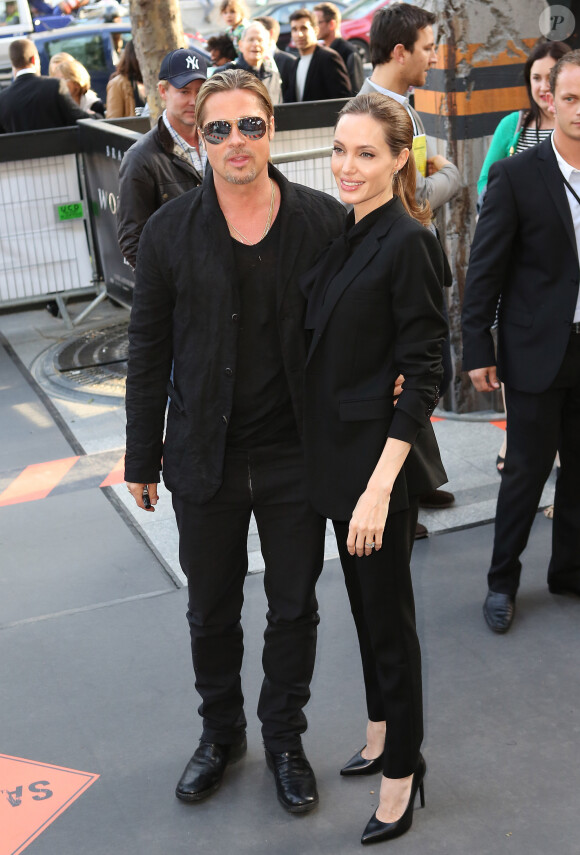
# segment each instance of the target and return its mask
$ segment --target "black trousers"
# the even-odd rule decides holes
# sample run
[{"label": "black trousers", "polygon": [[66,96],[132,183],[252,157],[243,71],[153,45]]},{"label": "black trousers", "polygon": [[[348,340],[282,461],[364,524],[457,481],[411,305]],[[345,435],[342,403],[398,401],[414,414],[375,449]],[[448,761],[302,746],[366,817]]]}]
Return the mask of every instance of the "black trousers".
[{"label": "black trousers", "polygon": [[552,553],[548,571],[548,582],[580,590],[580,334],[572,334],[559,372],[551,387],[541,394],[529,394],[518,391],[505,384],[508,440],[506,457],[497,504],[493,555],[488,577],[489,589],[515,596],[519,586],[521,570],[520,556],[526,546],[545,482],[552,469],[556,450],[560,452],[561,468],[556,482],[552,542]]},{"label": "black trousers", "polygon": [[307,500],[303,450],[297,443],[242,452],[227,451],[222,486],[214,498],[204,505],[191,504],[174,495],[173,500],[180,537],[180,563],[188,579],[189,599],[188,614],[196,687],[203,700],[198,710],[203,718],[202,740],[227,744],[239,740],[246,727],[240,674],[243,652],[243,634],[240,621],[247,568],[247,534],[252,510],[256,518],[265,565],[264,582],[268,605],[263,654],[264,677],[258,707],[264,743],[272,751],[281,752],[298,748],[307,725],[303,710],[311,694],[309,689],[315,658],[318,617],[315,586],[323,565],[325,520],[312,510]]},{"label": "black trousers", "polygon": [[410,509],[390,515],[386,523],[381,550],[362,557],[351,556],[346,549],[348,522],[334,522],[340,557],[361,652],[368,716],[371,721],[386,721],[387,727],[383,774],[392,778],[406,777],[415,771],[423,735],[421,660],[420,646],[416,631],[414,600],[410,569],[410,561],[419,507],[415,501]]}]

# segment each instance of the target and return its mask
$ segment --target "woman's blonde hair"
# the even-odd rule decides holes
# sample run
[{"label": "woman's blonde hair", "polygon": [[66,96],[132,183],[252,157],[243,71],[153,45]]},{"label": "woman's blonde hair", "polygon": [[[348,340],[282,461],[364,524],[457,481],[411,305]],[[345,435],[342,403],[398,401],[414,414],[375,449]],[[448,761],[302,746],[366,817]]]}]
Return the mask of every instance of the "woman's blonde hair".
[{"label": "woman's blonde hair", "polygon": [[54,77],[55,69],[59,67],[62,62],[67,61],[74,60],[74,58],[71,54],[64,52],[59,52],[51,57],[49,62],[48,71],[49,76]]},{"label": "woman's blonde hair", "polygon": [[70,60],[63,60],[58,66],[59,73],[65,81],[70,81],[74,82],[78,85],[81,96],[87,93],[91,85],[90,75],[84,65],[72,57]]},{"label": "woman's blonde hair", "polygon": [[393,157],[397,158],[405,148],[409,149],[409,156],[407,162],[393,177],[393,191],[398,195],[409,214],[423,225],[428,226],[431,221],[431,209],[428,202],[418,203],[415,198],[416,184],[416,166],[412,149],[413,139],[413,124],[407,111],[395,100],[379,93],[359,94],[343,107],[338,116],[337,126],[342,116],[354,114],[369,115],[381,125],[384,137]]}]

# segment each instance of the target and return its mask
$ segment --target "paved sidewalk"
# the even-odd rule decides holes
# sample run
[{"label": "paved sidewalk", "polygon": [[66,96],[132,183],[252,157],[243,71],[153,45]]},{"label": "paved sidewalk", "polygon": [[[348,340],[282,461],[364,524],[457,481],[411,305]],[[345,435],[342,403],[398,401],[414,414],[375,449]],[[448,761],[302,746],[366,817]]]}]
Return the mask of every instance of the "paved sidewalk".
[{"label": "paved sidewalk", "polygon": [[[364,743],[364,707],[359,657],[338,561],[328,560],[318,588],[321,616],[318,654],[305,745],[319,781],[321,806],[308,816],[290,816],[277,804],[272,776],[265,767],[255,709],[261,680],[260,655],[266,608],[261,573],[247,578],[244,617],[246,652],[243,676],[248,718],[249,752],[244,761],[228,770],[221,792],[199,805],[184,805],[173,798],[175,784],[200,735],[185,619],[186,592],[172,571],[171,555],[155,552],[172,539],[168,512],[147,529],[125,512],[114,487],[98,488],[122,449],[121,402],[83,394],[64,398],[39,367],[47,350],[69,334],[43,310],[0,315],[0,376],[0,618],[3,755],[50,766],[23,765],[23,780],[5,777],[7,758],[0,755],[0,855],[22,850],[6,849],[8,833],[28,839],[30,855],[189,855],[196,853],[267,855],[347,855],[360,851],[359,835],[377,803],[379,779],[341,780],[337,768]],[[416,812],[412,832],[389,846],[389,852],[432,855],[546,855],[577,855],[580,823],[577,807],[580,768],[575,761],[580,730],[577,653],[579,640],[578,600],[548,594],[545,582],[552,524],[539,513],[524,560],[524,572],[514,628],[505,638],[489,633],[480,614],[493,529],[487,524],[446,532],[416,544],[413,565],[419,631],[423,645],[427,761],[426,810]],[[445,421],[435,423],[458,502],[455,511],[437,512],[453,526],[483,521],[498,481],[493,467],[500,433],[496,426]],[[90,786],[58,816],[62,777],[82,774],[90,776]],[[2,496],[22,470],[29,473],[27,500],[3,505]],[[104,304],[89,324],[117,323],[124,312]],[[39,788],[55,810],[41,831],[38,816],[45,801],[32,801]],[[53,461],[69,461],[63,478]]]}]

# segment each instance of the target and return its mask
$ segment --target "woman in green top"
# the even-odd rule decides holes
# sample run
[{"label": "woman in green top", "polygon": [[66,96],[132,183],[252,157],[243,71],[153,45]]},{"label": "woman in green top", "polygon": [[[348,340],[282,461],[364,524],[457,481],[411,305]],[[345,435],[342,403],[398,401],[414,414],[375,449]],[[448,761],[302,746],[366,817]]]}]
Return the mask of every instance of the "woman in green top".
[{"label": "woman in green top", "polygon": [[529,109],[510,113],[501,120],[494,134],[478,180],[477,188],[480,198],[486,188],[489,169],[494,162],[514,154],[538,143],[554,129],[554,117],[546,97],[549,92],[549,78],[551,69],[559,58],[572,49],[563,42],[546,41],[536,45],[531,52],[524,67],[524,78],[530,105]]}]

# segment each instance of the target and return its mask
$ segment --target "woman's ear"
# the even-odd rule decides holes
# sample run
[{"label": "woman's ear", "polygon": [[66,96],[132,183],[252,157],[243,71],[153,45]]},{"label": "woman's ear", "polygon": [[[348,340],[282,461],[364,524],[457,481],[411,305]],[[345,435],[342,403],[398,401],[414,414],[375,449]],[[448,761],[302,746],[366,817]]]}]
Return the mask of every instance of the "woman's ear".
[{"label": "woman's ear", "polygon": [[396,161],[395,169],[398,171],[404,167],[408,160],[410,152],[409,148],[404,148],[399,154]]}]

